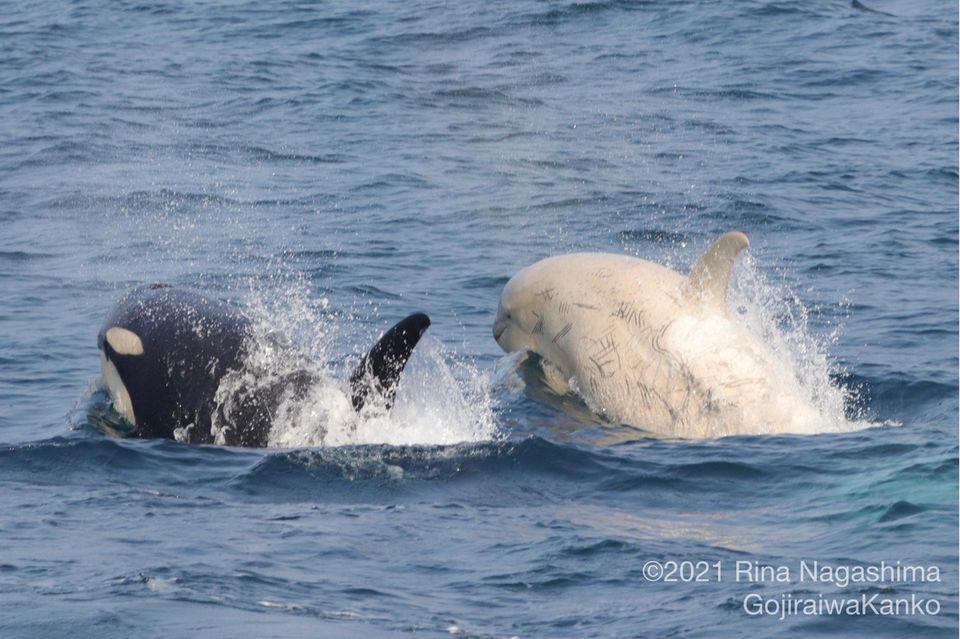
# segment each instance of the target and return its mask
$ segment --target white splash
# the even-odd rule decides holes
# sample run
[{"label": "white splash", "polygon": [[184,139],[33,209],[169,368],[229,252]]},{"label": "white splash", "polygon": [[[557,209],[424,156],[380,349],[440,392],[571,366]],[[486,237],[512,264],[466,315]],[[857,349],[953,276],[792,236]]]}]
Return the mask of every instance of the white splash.
[{"label": "white splash", "polygon": [[450,364],[438,341],[425,336],[415,350],[404,371],[392,409],[386,410],[382,404],[367,404],[359,414],[353,409],[349,393],[343,382],[327,377],[311,386],[304,398],[287,398],[281,405],[270,434],[269,444],[276,447],[329,446],[381,443],[395,445],[434,444],[442,445],[494,439],[497,432],[491,402],[486,392],[487,383],[484,375],[464,364]]},{"label": "white splash", "polygon": [[[358,414],[353,408],[347,378],[357,359],[344,363],[342,357],[331,355],[344,334],[365,345],[357,351],[365,351],[375,343],[377,335],[358,336],[348,325],[353,318],[330,313],[327,300],[311,301],[304,287],[294,287],[269,300],[258,294],[245,306],[255,321],[253,345],[243,370],[224,377],[216,399],[227,415],[239,393],[281,388],[293,377],[310,378],[306,388],[296,391],[297,385],[287,383],[272,422],[268,446],[285,448],[369,444],[412,445],[440,445],[496,439],[497,429],[486,376],[471,365],[452,356],[429,333],[423,337],[404,369],[392,409],[371,402]],[[224,432],[214,432],[219,444],[224,440]]]},{"label": "white splash", "polygon": [[840,385],[832,376],[843,372],[838,364],[829,354],[829,349],[838,340],[842,326],[838,321],[826,335],[816,335],[810,328],[811,311],[786,284],[774,284],[758,266],[753,254],[746,254],[737,269],[728,296],[730,314],[759,340],[773,357],[779,373],[793,384],[817,412],[818,432],[841,432],[857,430],[878,425],[864,420],[862,400],[854,389]]}]

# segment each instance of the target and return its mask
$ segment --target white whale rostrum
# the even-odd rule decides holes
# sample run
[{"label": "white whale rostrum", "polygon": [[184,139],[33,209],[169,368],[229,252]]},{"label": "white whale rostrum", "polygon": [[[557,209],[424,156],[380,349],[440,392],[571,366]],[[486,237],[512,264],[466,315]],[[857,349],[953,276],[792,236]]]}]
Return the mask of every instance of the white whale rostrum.
[{"label": "white whale rostrum", "polygon": [[750,244],[745,234],[734,231],[724,234],[709,247],[687,276],[655,263],[625,255],[590,253],[567,254],[544,259],[515,274],[504,288],[493,330],[496,341],[506,352],[531,351],[543,358],[580,394],[591,409],[610,422],[633,426],[660,436],[695,438],[742,434],[781,433],[809,434],[838,428],[820,413],[792,370],[755,335],[727,312],[727,289],[738,254]]}]

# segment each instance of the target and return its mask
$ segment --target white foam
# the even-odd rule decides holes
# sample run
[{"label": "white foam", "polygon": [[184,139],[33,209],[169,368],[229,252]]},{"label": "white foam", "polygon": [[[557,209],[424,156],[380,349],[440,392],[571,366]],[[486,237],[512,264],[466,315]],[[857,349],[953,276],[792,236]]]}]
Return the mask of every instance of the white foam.
[{"label": "white foam", "polygon": [[[467,363],[456,359],[428,334],[423,337],[407,364],[400,381],[393,407],[388,411],[372,402],[358,414],[353,408],[347,382],[350,365],[330,365],[331,355],[342,335],[358,333],[349,326],[351,317],[338,317],[329,313],[327,300],[311,302],[303,287],[294,287],[271,301],[257,295],[247,307],[255,320],[253,348],[242,371],[225,376],[217,395],[217,401],[228,416],[236,393],[248,392],[283,383],[284,378],[306,370],[312,382],[299,397],[291,389],[283,395],[269,435],[268,446],[285,448],[366,444],[413,445],[438,445],[491,440],[498,435],[486,376]],[[375,343],[377,335],[361,337],[365,346],[357,350],[363,352]],[[225,440],[223,431],[214,433],[219,444]]]},{"label": "white foam", "polygon": [[359,414],[353,409],[350,397],[344,385],[328,376],[311,386],[306,397],[299,399],[288,398],[281,406],[270,434],[269,444],[276,447],[335,446],[358,444],[384,444],[399,445],[432,444],[444,445],[494,439],[497,433],[491,402],[485,390],[487,385],[485,376],[467,366],[448,361],[438,341],[425,336],[412,355],[403,374],[392,409],[387,412],[382,405],[372,404],[365,407]]},{"label": "white foam", "polygon": [[798,393],[816,412],[816,424],[811,432],[845,432],[878,425],[865,420],[862,400],[853,389],[842,386],[834,378],[844,370],[829,354],[829,348],[838,341],[842,326],[837,320],[828,334],[818,335],[810,328],[811,311],[785,283],[774,284],[758,266],[754,257],[747,253],[741,260],[728,295],[728,307],[731,319],[741,324],[765,345],[773,359],[778,379],[785,392]]}]

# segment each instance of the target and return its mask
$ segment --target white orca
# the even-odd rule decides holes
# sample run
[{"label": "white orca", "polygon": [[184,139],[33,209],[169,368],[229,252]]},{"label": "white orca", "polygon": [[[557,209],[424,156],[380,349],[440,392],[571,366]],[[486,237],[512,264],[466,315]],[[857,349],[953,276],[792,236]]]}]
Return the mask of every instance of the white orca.
[{"label": "white orca", "polygon": [[[190,443],[214,443],[213,422],[224,420],[224,398],[216,396],[222,380],[229,372],[241,370],[252,346],[251,321],[236,308],[193,292],[158,284],[133,290],[122,297],[108,317],[98,337],[103,381],[119,414],[133,427],[132,435],[145,438],[172,438],[180,431]],[[358,412],[373,398],[390,408],[403,368],[430,322],[428,316],[416,312],[388,330],[350,375],[352,402]],[[304,371],[252,389],[237,389],[229,399],[231,422],[220,430],[229,446],[265,447],[276,410],[284,394],[304,392],[314,380]]]},{"label": "white orca", "polygon": [[699,437],[757,433],[818,433],[822,419],[790,369],[778,364],[773,353],[745,328],[727,315],[726,294],[732,268],[740,251],[749,245],[748,238],[741,232],[728,232],[714,242],[686,277],[664,266],[625,255],[583,253],[549,257],[517,273],[504,287],[493,329],[494,338],[506,352],[531,351],[548,361],[600,416],[611,422],[633,426],[662,436]]}]

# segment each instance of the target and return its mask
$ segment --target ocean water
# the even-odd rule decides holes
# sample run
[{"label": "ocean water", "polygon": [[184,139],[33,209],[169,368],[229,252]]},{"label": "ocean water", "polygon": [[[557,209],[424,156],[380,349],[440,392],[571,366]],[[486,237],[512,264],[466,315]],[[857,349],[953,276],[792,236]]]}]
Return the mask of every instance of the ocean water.
[{"label": "ocean water", "polygon": [[[150,637],[956,637],[958,629],[958,13],[952,2],[893,0],[438,3],[178,2],[80,0],[5,4],[0,21],[0,637]],[[582,250],[627,253],[686,270],[714,237],[732,228],[747,232],[753,244],[733,276],[734,301],[839,429],[813,436],[761,435],[695,440],[637,438],[597,420],[576,396],[553,395],[537,362],[504,356],[490,334],[501,288],[513,273],[543,256]],[[134,286],[161,280],[232,301],[306,350],[332,380],[301,410],[274,425],[274,449],[255,450],[117,438],[104,432],[117,419],[98,383],[97,333],[114,300]],[[415,309],[429,312],[434,322],[411,364],[390,417],[348,424],[337,411],[337,382],[384,328]],[[872,601],[859,610],[790,612],[797,601]],[[885,599],[922,603],[890,612]]]}]

